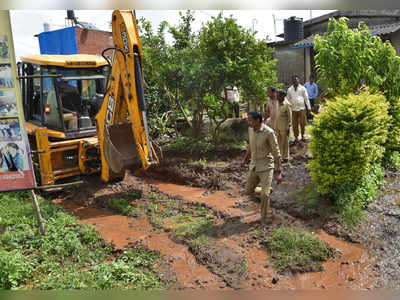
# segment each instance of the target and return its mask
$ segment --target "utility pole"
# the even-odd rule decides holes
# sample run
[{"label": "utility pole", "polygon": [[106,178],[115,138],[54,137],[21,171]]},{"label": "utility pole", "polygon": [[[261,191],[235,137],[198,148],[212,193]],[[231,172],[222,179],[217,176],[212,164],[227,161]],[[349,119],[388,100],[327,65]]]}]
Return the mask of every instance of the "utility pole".
[{"label": "utility pole", "polygon": [[253,34],[255,31],[255,26],[258,22],[259,21],[255,18],[253,18],[252,21],[252,26]]}]

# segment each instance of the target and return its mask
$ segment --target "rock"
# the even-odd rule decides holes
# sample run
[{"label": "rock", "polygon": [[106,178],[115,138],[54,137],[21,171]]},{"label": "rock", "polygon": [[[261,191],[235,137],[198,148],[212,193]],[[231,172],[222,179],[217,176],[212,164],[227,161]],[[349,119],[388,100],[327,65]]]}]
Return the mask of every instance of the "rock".
[{"label": "rock", "polygon": [[271,280],[272,284],[276,284],[279,280],[279,278],[277,277],[273,277],[272,282]]}]

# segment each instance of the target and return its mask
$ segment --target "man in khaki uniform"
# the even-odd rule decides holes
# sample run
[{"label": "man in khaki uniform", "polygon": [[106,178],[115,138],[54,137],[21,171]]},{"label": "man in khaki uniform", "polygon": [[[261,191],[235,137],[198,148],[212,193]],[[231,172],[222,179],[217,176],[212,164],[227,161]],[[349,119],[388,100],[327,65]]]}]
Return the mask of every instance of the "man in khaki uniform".
[{"label": "man in khaki uniform", "polygon": [[264,120],[265,124],[275,130],[276,122],[276,116],[278,103],[276,90],[273,86],[269,87],[267,91],[268,101],[266,105]]},{"label": "man in khaki uniform", "polygon": [[284,163],[289,162],[289,136],[290,128],[292,124],[292,113],[290,105],[286,98],[286,93],[282,90],[278,90],[278,107],[277,112],[276,127],[275,131],[277,135],[278,142],[281,155]]},{"label": "man in khaki uniform", "polygon": [[245,156],[243,158],[241,166],[243,166],[251,154],[251,160],[247,180],[245,193],[248,195],[253,195],[256,187],[260,182],[261,190],[261,222],[265,224],[267,222],[269,209],[269,197],[272,180],[274,172],[274,161],[275,163],[275,171],[277,175],[277,182],[280,183],[282,179],[281,173],[280,154],[275,134],[273,130],[262,122],[262,114],[258,111],[251,111],[248,113],[249,131],[249,146]]}]

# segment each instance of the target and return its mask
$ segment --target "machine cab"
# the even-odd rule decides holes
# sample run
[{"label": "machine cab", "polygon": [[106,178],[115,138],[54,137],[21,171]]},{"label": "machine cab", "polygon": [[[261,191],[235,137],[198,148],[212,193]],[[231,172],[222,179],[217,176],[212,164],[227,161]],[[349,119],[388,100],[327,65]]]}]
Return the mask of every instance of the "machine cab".
[{"label": "machine cab", "polygon": [[106,60],[100,56],[79,54],[73,55],[31,55],[22,57],[22,61],[18,65],[18,70],[21,86],[25,118],[28,128],[45,127],[57,133],[54,137],[65,138],[74,138],[96,136],[96,130],[95,117],[99,110],[103,101],[105,90],[110,69]]}]

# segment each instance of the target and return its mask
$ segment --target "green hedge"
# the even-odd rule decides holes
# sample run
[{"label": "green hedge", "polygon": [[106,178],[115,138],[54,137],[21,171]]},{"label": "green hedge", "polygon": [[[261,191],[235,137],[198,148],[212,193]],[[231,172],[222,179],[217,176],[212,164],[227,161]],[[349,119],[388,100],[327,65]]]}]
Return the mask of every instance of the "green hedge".
[{"label": "green hedge", "polygon": [[358,94],[351,94],[347,96],[337,97],[327,103],[326,109],[314,118],[314,125],[311,129],[312,138],[311,147],[313,158],[309,166],[313,182],[317,184],[317,189],[319,193],[324,195],[328,194],[333,195],[336,191],[338,186],[351,186],[356,187],[362,179],[370,173],[372,167],[381,161],[385,150],[384,145],[386,141],[388,132],[388,126],[391,120],[388,114],[388,105],[383,94],[371,94],[368,90]]}]

